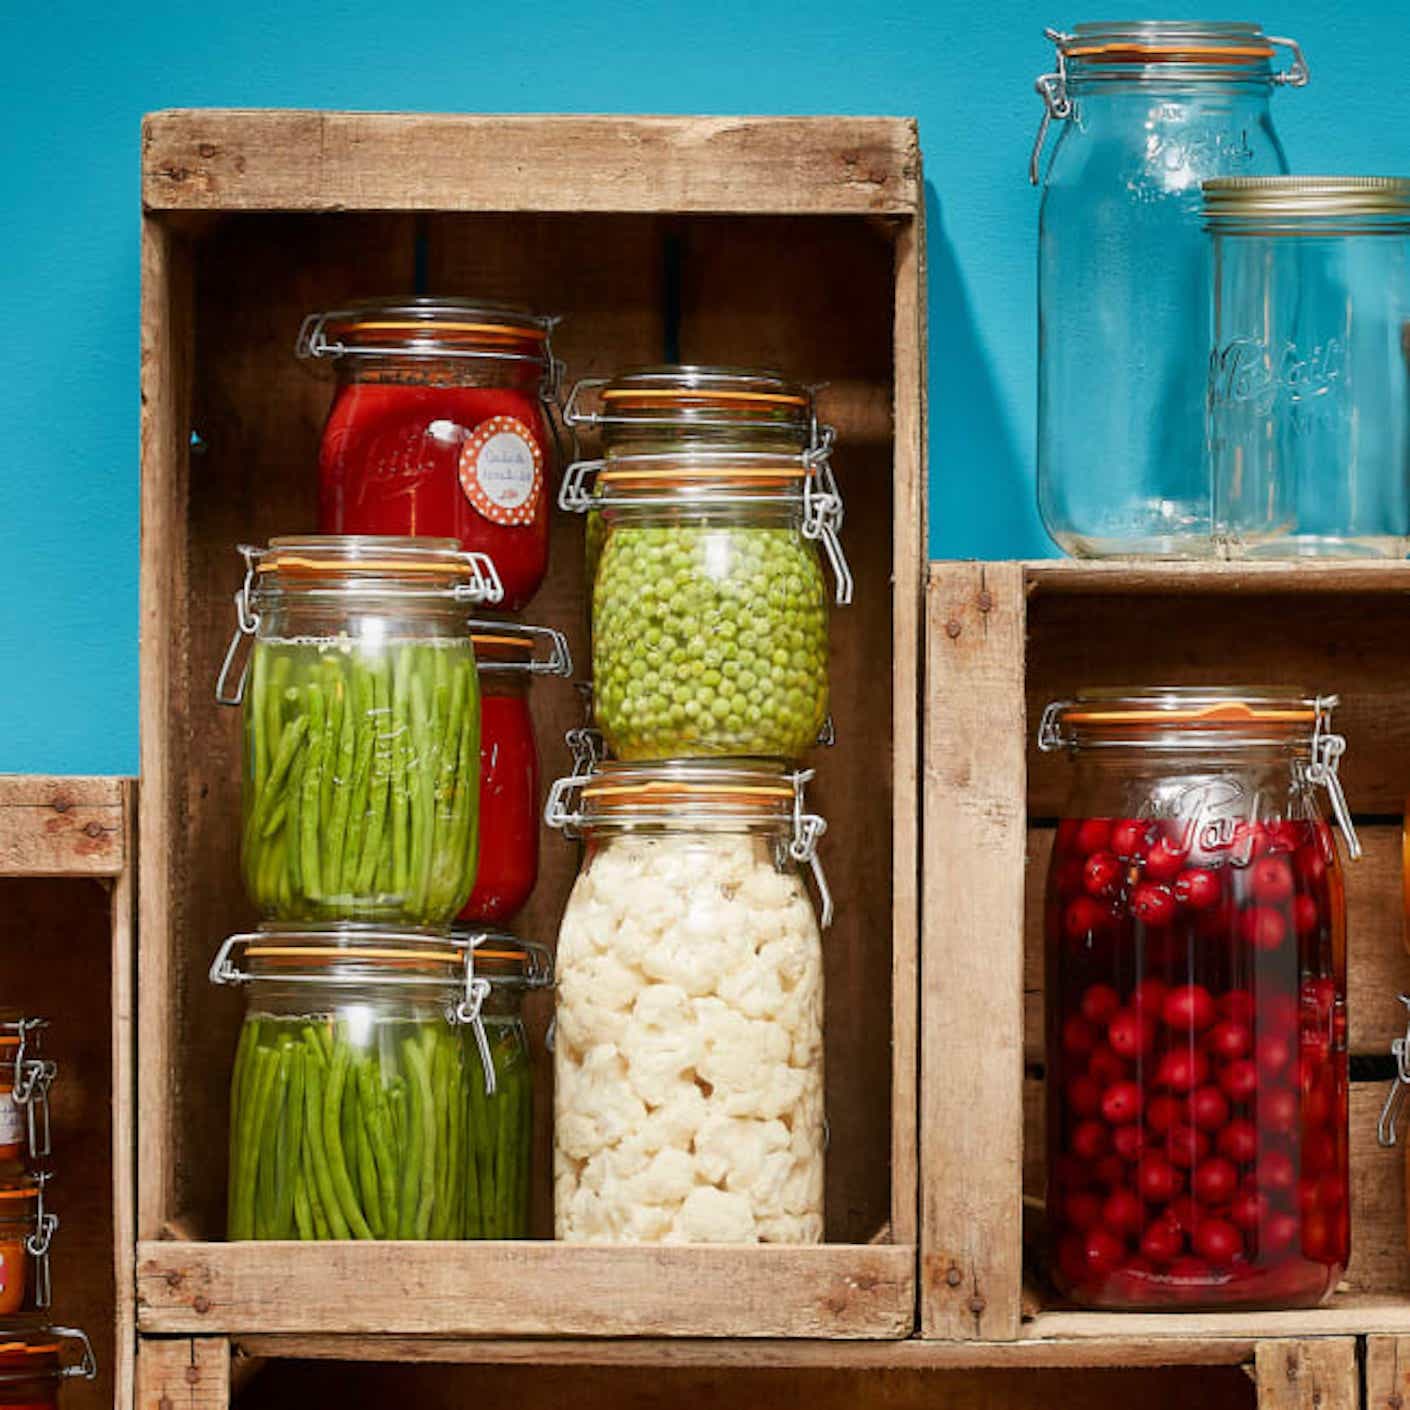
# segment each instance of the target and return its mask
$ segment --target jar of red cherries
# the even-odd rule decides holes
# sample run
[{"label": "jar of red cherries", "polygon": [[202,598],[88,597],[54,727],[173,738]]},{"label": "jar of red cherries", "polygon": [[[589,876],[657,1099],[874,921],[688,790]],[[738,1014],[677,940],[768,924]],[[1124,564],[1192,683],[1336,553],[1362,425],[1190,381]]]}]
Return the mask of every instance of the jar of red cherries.
[{"label": "jar of red cherries", "polygon": [[505,610],[520,611],[538,590],[547,570],[550,504],[557,467],[551,406],[557,399],[560,371],[548,342],[554,321],[513,305],[460,299],[415,297],[366,301],[306,318],[295,349],[300,357],[334,363],[338,385],[321,439],[319,528],[321,533],[448,537],[493,559],[503,583]]},{"label": "jar of red cherries", "polygon": [[1336,698],[1260,690],[1171,688],[1091,695],[1047,706],[1039,748],[1066,751],[1071,761],[1070,797],[1056,833],[1046,897],[1047,1210],[1053,1280],[1064,1295],[1090,1308],[1307,1307],[1331,1294],[1349,1260],[1345,901],[1341,865],[1318,789],[1325,790],[1353,857],[1360,854],[1336,772],[1345,741],[1328,728]]},{"label": "jar of red cherries", "polygon": [[571,676],[573,667],[567,641],[554,629],[489,619],[471,623],[481,696],[479,839],[476,884],[459,918],[467,922],[501,923],[521,910],[537,881],[540,819],[540,764],[529,703],[529,686],[539,675]]}]

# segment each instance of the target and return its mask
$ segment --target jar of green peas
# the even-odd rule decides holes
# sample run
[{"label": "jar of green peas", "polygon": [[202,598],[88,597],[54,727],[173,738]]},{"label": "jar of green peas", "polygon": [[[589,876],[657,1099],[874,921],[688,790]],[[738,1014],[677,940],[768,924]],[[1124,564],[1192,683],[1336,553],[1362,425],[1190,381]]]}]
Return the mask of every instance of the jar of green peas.
[{"label": "jar of green peas", "polygon": [[[236,597],[238,623],[217,687],[217,700],[243,706],[243,798],[240,854],[247,890],[265,919],[296,923],[359,919],[400,926],[446,926],[464,905],[474,884],[478,849],[480,702],[470,608],[502,596],[494,566],[483,555],[463,552],[455,540],[359,536],[322,536],[274,539],[265,550],[245,546],[246,578]],[[243,640],[253,638],[247,668],[237,674],[235,664]]]},{"label": "jar of green peas", "polygon": [[[601,430],[603,457],[569,466],[559,498],[563,508],[588,514],[588,576],[590,585],[595,717],[609,750],[621,760],[725,756],[799,757],[816,740],[828,713],[828,602],[850,603],[853,583],[839,540],[843,506],[830,465],[833,431],[818,424],[812,391],[775,373],[716,367],[672,366],[630,371],[608,381],[579,382],[565,412],[574,428]],[[585,410],[584,397],[594,390],[600,409]],[[822,563],[825,555],[834,575],[830,593]]]}]

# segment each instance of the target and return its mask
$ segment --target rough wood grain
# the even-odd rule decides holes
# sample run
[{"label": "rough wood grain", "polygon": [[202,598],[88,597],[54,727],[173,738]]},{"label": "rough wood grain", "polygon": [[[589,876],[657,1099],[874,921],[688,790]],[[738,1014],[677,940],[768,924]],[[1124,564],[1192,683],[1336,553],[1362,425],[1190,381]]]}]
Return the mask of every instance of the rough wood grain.
[{"label": "rough wood grain", "polygon": [[1404,592],[1410,589],[1410,562],[1387,560],[1316,560],[1234,563],[1196,561],[1157,563],[1138,560],[1091,560],[1053,559],[1029,561],[1025,566],[1027,585],[1034,594],[1230,595],[1250,592],[1283,595],[1352,594],[1371,592]]},{"label": "rough wood grain", "polygon": [[230,1410],[230,1343],[223,1337],[143,1338],[137,1350],[136,1410]]},{"label": "rough wood grain", "polygon": [[932,572],[927,609],[927,734],[925,748],[925,930],[923,946],[921,1131],[927,1136],[922,1169],[922,1329],[926,1336],[1004,1339],[1017,1335],[1022,1271],[1020,1196],[1022,1153],[1022,948],[1025,722],[1022,708],[1024,609],[1021,569],[1014,565],[957,565]]},{"label": "rough wood grain", "polygon": [[1255,1362],[1258,1410],[1360,1410],[1360,1375],[1357,1362],[1357,1345],[1354,1336],[1285,1343],[1265,1342],[1257,1346]]},{"label": "rough wood grain", "polygon": [[112,1236],[115,1298],[112,1406],[117,1410],[132,1410],[135,1391],[136,1112],[135,1108],[136,1068],[135,1013],[136,825],[137,783],[123,783],[122,804],[128,862],[112,887],[110,902],[110,1051]]},{"label": "rough wood grain", "polygon": [[1400,1295],[1370,1295],[1339,1298],[1323,1308],[1294,1311],[1182,1312],[1158,1313],[1061,1310],[1042,1311],[1024,1322],[1023,1336],[1034,1339],[1082,1339],[1094,1342],[1094,1354],[1100,1355],[1105,1340],[1113,1337],[1190,1340],[1196,1343],[1228,1334],[1262,1343],[1302,1338],[1349,1337],[1367,1333],[1403,1330],[1407,1324],[1406,1300]]},{"label": "rough wood grain", "polygon": [[124,867],[127,853],[123,808],[122,780],[111,778],[57,778],[0,774],[0,876],[116,876]]},{"label": "rough wood grain", "polygon": [[1375,1335],[1367,1337],[1364,1362],[1365,1410],[1401,1410],[1410,1398],[1410,1337]]},{"label": "rough wood grain", "polygon": [[499,1336],[552,1335],[897,1338],[912,1330],[915,1250],[912,1246],[616,1247],[543,1244],[357,1244],[192,1244],[169,1242],[138,1245],[138,1325],[146,1333],[343,1332]]},{"label": "rough wood grain", "polygon": [[148,209],[335,211],[375,210],[871,214],[914,214],[921,202],[918,136],[915,120],[883,118],[627,117],[488,116],[209,109],[154,112],[143,123],[143,196]]}]

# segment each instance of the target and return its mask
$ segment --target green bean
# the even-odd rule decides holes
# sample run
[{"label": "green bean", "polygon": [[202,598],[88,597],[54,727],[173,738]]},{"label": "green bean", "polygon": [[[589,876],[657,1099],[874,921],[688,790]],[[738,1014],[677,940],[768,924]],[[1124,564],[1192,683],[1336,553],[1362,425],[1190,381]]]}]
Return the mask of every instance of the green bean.
[{"label": "green bean", "polygon": [[402,1040],[403,1070],[408,1076],[405,1146],[399,1193],[398,1225],[401,1238],[415,1238],[419,1214],[421,1168],[426,1152],[422,1111],[423,1099],[421,1086],[415,1075],[414,1055],[419,1052],[414,1038],[408,1037]]},{"label": "green bean", "polygon": [[305,1142],[310,1155],[315,1182],[311,1189],[316,1192],[332,1238],[347,1239],[351,1235],[335,1192],[324,1138],[325,1078],[323,1062],[309,1062],[306,1080],[306,1119]]},{"label": "green bean", "polygon": [[393,747],[390,725],[391,711],[388,667],[385,657],[381,656],[374,661],[370,671],[373,691],[372,727],[373,753],[368,815],[355,888],[361,896],[372,890],[383,851],[383,835],[386,822],[392,771]]},{"label": "green bean", "polygon": [[319,799],[327,749],[326,713],[322,691],[318,685],[311,682],[306,686],[309,725],[308,730],[308,750],[304,773],[300,806],[301,831],[300,835],[301,867],[305,893],[310,901],[318,901],[322,895],[319,840],[321,823]]},{"label": "green bean", "polygon": [[324,689],[327,699],[327,733],[324,756],[325,765],[320,784],[319,804],[320,824],[320,839],[327,839],[331,822],[333,791],[337,772],[336,767],[342,736],[342,727],[345,710],[345,692],[339,652],[331,651],[324,655],[320,663]]},{"label": "green bean", "polygon": [[311,1208],[303,1169],[299,1168],[296,1172],[293,1195],[293,1216],[298,1239],[310,1242],[315,1236]]},{"label": "green bean", "polygon": [[322,1134],[333,1193],[349,1228],[354,1236],[361,1239],[370,1239],[372,1234],[354,1193],[348,1171],[340,1126],[342,1098],[350,1057],[350,1046],[336,1039],[324,1097]]},{"label": "green bean", "polygon": [[274,1049],[259,1047],[255,1054],[252,1074],[247,1074],[246,1082],[253,1083],[239,1112],[238,1152],[231,1180],[228,1223],[230,1239],[248,1239],[254,1237],[254,1206],[259,1145],[258,1140],[278,1058]]}]

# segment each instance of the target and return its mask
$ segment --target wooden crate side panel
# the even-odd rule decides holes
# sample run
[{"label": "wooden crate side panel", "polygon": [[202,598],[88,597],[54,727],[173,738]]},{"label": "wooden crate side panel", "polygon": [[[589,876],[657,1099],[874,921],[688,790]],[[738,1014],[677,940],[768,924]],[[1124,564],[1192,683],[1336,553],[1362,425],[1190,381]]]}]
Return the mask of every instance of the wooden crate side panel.
[{"label": "wooden crate side panel", "polygon": [[225,1337],[143,1338],[138,1346],[136,1360],[136,1410],[231,1410],[231,1373],[230,1344]]},{"label": "wooden crate side panel", "polygon": [[133,1410],[135,1371],[136,1112],[135,1108],[136,1062],[134,1018],[136,883],[136,782],[124,784],[122,801],[129,862],[112,887],[110,906],[111,944],[111,1087],[112,1121],[111,1152],[115,1289],[115,1344],[113,1364],[115,1410]]},{"label": "wooden crate side panel", "polygon": [[1364,1366],[1364,1410],[1401,1410],[1410,1399],[1410,1337],[1372,1335],[1366,1338]]},{"label": "wooden crate side panel", "polygon": [[1354,1336],[1286,1342],[1261,1342],[1256,1349],[1255,1364],[1258,1410],[1360,1410],[1360,1375],[1357,1357],[1357,1344]]},{"label": "wooden crate side panel", "polygon": [[289,1245],[162,1242],[138,1245],[138,1326],[147,1333],[275,1332],[436,1333],[471,1336],[648,1336],[896,1338],[912,1330],[915,1251],[909,1246],[614,1247],[543,1244],[403,1244],[394,1250],[356,1243]]},{"label": "wooden crate side panel", "polygon": [[23,775],[0,776],[0,876],[115,876],[123,870],[127,857],[122,780],[114,778],[46,777]]},{"label": "wooden crate side panel", "polygon": [[922,1177],[923,1331],[926,1336],[1003,1339],[1017,1336],[1022,1272],[1020,1200],[1022,1153],[1022,891],[1026,725],[1022,705],[1025,621],[1022,571],[1013,565],[955,565],[932,570],[927,615],[928,636],[922,1040],[921,1129],[926,1135]]},{"label": "wooden crate side panel", "polygon": [[151,113],[143,123],[143,194],[147,208],[245,210],[419,210],[913,214],[921,204],[918,134],[914,120],[877,118],[620,117],[474,116],[212,109]]}]

